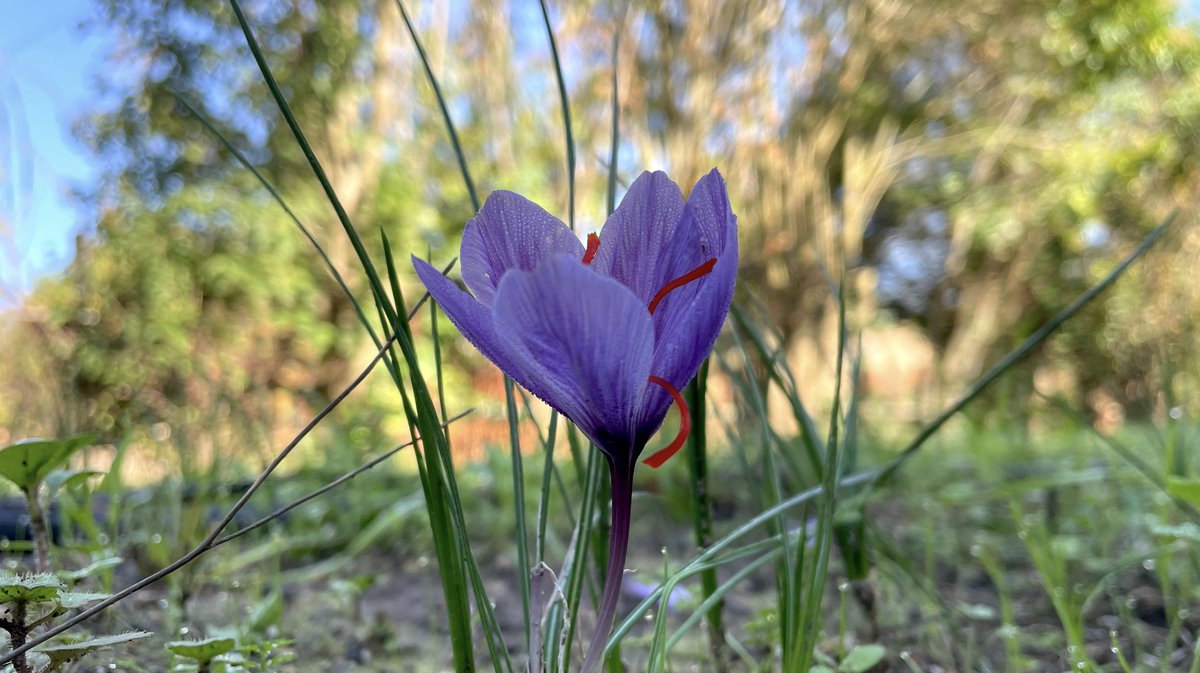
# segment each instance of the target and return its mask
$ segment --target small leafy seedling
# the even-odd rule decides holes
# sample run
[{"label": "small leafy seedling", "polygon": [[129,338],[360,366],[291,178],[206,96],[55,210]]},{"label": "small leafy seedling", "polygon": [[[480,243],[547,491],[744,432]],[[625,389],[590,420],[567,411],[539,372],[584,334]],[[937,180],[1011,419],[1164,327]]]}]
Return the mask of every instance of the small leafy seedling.
[{"label": "small leafy seedling", "polygon": [[866,673],[873,670],[883,661],[887,651],[883,646],[875,644],[867,644],[854,647],[840,662],[829,661],[812,667],[809,673]]},{"label": "small leafy seedling", "polygon": [[[9,635],[9,645],[14,649],[24,646],[33,630],[49,624],[55,618],[70,610],[105,599],[107,595],[69,591],[63,581],[49,573],[18,575],[6,573],[0,575],[0,625]],[[16,656],[8,669],[17,673],[49,673],[89,653],[149,636],[147,632],[131,632],[122,634],[73,641],[65,640],[53,641],[37,650]]]},{"label": "small leafy seedling", "polygon": [[210,638],[201,640],[172,641],[165,645],[168,651],[177,656],[195,661],[197,673],[208,673],[214,670],[213,665],[216,658],[233,650],[235,645],[234,638]]},{"label": "small leafy seedling", "polygon": [[270,639],[272,640],[257,641],[242,645],[234,655],[234,660],[227,669],[229,673],[277,673],[281,668],[295,659],[295,654],[286,648],[291,645],[293,641],[289,639]]},{"label": "small leafy seedling", "polygon": [[58,470],[78,451],[94,442],[95,437],[91,435],[79,435],[58,440],[25,440],[0,448],[0,477],[6,478],[18,487],[26,497],[35,554],[34,565],[38,573],[49,572],[49,528],[46,516],[46,509],[42,500],[42,486],[48,483],[61,487],[74,479],[90,477],[90,470],[74,473]]}]

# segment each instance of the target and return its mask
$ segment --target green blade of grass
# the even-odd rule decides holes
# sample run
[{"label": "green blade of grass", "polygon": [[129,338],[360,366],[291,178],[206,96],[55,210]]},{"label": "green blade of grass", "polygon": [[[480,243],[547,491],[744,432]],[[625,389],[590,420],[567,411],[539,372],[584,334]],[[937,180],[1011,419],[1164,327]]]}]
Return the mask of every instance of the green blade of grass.
[{"label": "green blade of grass", "polygon": [[351,303],[362,324],[367,331],[377,348],[381,348],[382,344],[364,310],[338,270],[322,246],[286,202],[278,191],[241,151],[236,148],[228,139],[210,120],[179,93],[171,91],[176,101],[201,123],[207,131],[219,140],[223,145],[239,162],[247,170],[255,177],[272,198],[283,210],[313,247],[343,293]]},{"label": "green blade of grass", "polygon": [[[696,545],[701,551],[708,546],[712,537],[712,504],[709,493],[708,452],[706,425],[707,418],[706,409],[707,377],[710,364],[707,358],[693,381],[685,391],[694,423],[688,440],[689,458],[688,464],[693,508],[693,528]],[[723,621],[723,601],[718,597],[714,600],[719,586],[715,568],[701,572],[701,591],[706,603],[710,603],[705,612],[710,653],[719,672],[725,670],[725,631]]]},{"label": "green blade of grass", "polygon": [[509,377],[504,376],[504,385],[510,444],[516,538],[519,590],[523,614],[527,649],[532,653],[533,647],[530,607],[530,573],[533,567],[529,560],[527,531],[525,511],[524,474],[519,432],[519,420],[514,391],[514,383]]},{"label": "green blade of grass", "polygon": [[229,0],[239,25],[267,86],[293,136],[318,180],[363,267],[375,299],[381,303],[390,322],[396,322],[396,309],[387,302],[387,293],[379,277],[377,270],[333,187],[331,182],[302,130],[269,66],[248,22],[238,0]]},{"label": "green blade of grass", "polygon": [[[734,323],[746,335],[762,363],[764,369],[768,376],[785,395],[788,400],[793,416],[796,420],[801,431],[802,444],[811,469],[818,479],[823,475],[824,469],[820,453],[822,442],[814,420],[805,407],[800,397],[781,348],[777,352],[769,346],[761,328],[761,322],[751,320],[738,305],[734,304],[731,309],[731,315],[734,319]],[[799,470],[795,473],[799,478]]]},{"label": "green blade of grass", "polygon": [[[436,507],[445,518],[437,533],[446,536],[445,548],[448,557],[439,559],[439,570],[445,584],[451,587],[457,602],[447,609],[452,619],[469,621],[470,608],[466,600],[466,589],[468,585],[473,593],[494,671],[513,671],[510,657],[491,601],[488,596],[476,559],[471,549],[449,448],[430,394],[421,374],[408,323],[404,322],[396,328],[405,337],[397,341],[404,355],[416,404],[415,418],[423,438],[432,437],[434,441],[423,440],[429,480],[427,500],[431,510]],[[396,306],[403,307],[404,301],[388,238],[383,234],[384,256]],[[473,663],[460,670],[473,670]],[[466,581],[465,573],[470,573],[470,583]],[[456,658],[456,664],[462,666],[463,662]]]},{"label": "green blade of grass", "polygon": [[[777,556],[785,552],[787,547],[780,543],[771,550],[755,559],[737,571],[724,582],[713,589],[687,619],[679,625],[667,641],[663,649],[664,655],[668,655],[681,638],[703,618],[714,609],[718,609],[722,606],[724,597],[734,588],[768,563],[774,561]],[[716,565],[700,570],[701,577],[711,573],[715,579]],[[716,660],[715,665],[726,668],[723,660]]]},{"label": "green blade of grass", "polygon": [[1152,485],[1175,504],[1177,508],[1194,521],[1200,523],[1200,511],[1191,504],[1171,493],[1163,476],[1149,464],[1130,449],[1114,437],[1099,432],[1091,422],[1059,397],[1046,395],[1034,386],[1034,393],[1052,404],[1079,427],[1091,434],[1147,479]]},{"label": "green blade of grass", "polygon": [[878,483],[884,483],[891,479],[898,469],[914,454],[951,418],[982,393],[1004,373],[1025,357],[1100,294],[1111,286],[1144,254],[1160,239],[1176,218],[1177,213],[1172,212],[1144,238],[1137,248],[1101,280],[1083,293],[994,365],[959,398],[922,429],[899,454],[879,474]]},{"label": "green blade of grass", "polygon": [[[620,641],[643,617],[650,608],[664,595],[668,595],[678,583],[702,570],[707,564],[712,563],[737,541],[765,525],[780,514],[808,504],[821,495],[823,487],[818,486],[806,490],[774,506],[764,510],[714,542],[708,549],[696,556],[640,602],[615,629],[609,640],[609,647]],[[880,470],[870,470],[843,478],[837,483],[840,489],[862,486],[879,477]],[[779,544],[778,540],[771,544]]]},{"label": "green blade of grass", "polygon": [[[548,470],[554,483],[564,503],[563,511],[567,517],[569,525],[573,528],[575,524],[571,499],[560,471],[551,456],[550,460],[544,461],[543,472]],[[539,441],[544,451],[552,454],[556,445],[557,428],[559,416],[558,411],[551,410],[547,436],[542,436],[538,427]],[[517,386],[516,391],[520,394],[526,413],[530,418],[534,417],[529,395],[521,388]],[[538,554],[539,560],[544,560],[544,546]],[[539,502],[539,513],[544,504],[548,507],[548,502],[544,500]],[[541,534],[544,541],[546,531],[542,529]],[[546,514],[538,514],[544,518],[548,517],[548,509]],[[568,425],[568,430],[572,427]]]},{"label": "green blade of grass", "polygon": [[580,512],[572,539],[570,552],[559,575],[561,581],[566,582],[566,615],[562,617],[570,620],[566,625],[566,633],[561,642],[562,651],[568,660],[571,652],[577,625],[577,617],[587,575],[586,570],[590,544],[594,536],[596,504],[603,473],[603,461],[597,459],[598,451],[592,450],[587,453],[584,486],[582,495]]},{"label": "green blade of grass", "polygon": [[[870,568],[870,558],[867,552],[865,498],[854,498],[839,505],[839,514],[835,518],[834,536],[847,578],[851,581],[866,579]],[[859,390],[862,368],[862,340],[860,332],[850,379],[851,388],[844,425],[844,437],[839,474],[853,473],[857,468],[859,433]]]},{"label": "green blade of grass", "polygon": [[[729,579],[715,589],[671,635],[667,635],[668,597],[673,594],[674,586],[668,591],[663,591],[655,632],[650,644],[650,656],[646,669],[648,673],[662,673],[669,663],[671,651],[681,638],[703,618],[708,611],[721,602],[726,594],[769,562],[776,561],[788,546],[778,535],[765,541],[772,543],[766,551],[733,574]],[[697,568],[698,574],[714,573],[718,567],[752,554],[761,546],[756,544],[750,549],[740,550]],[[715,665],[725,667],[724,661],[713,661]]]},{"label": "green blade of grass", "polygon": [[[397,320],[393,329],[401,338],[397,339],[408,370],[408,381],[412,388],[414,408],[405,394],[406,415],[413,435],[422,437],[423,452],[416,452],[424,460],[418,462],[422,486],[435,544],[450,630],[452,647],[456,670],[474,670],[474,659],[470,623],[470,606],[465,566],[471,555],[469,547],[463,544],[463,528],[455,518],[455,511],[461,512],[459,501],[447,482],[452,476],[445,439],[438,426],[438,415],[420,372],[408,322]],[[382,242],[393,302],[403,307],[403,298],[388,238],[383,233]],[[480,612],[488,645],[497,671],[501,671],[495,640],[496,635],[487,622],[487,617],[482,608]]]},{"label": "green blade of grass", "polygon": [[539,0],[550,49],[558,88],[564,127],[567,164],[568,192],[568,223],[571,230],[575,231],[576,227],[575,218],[575,185],[576,153],[571,120],[569,99],[564,74],[556,41],[550,19],[547,0]]},{"label": "green blade of grass", "polygon": [[[527,646],[532,647],[530,604],[530,565],[528,559],[527,530],[524,511],[524,492],[519,437],[517,429],[518,421],[511,378],[505,375],[506,406],[512,449],[514,492],[518,545],[519,581]],[[477,212],[481,206],[461,142],[437,78],[409,14],[402,0],[395,1],[422,64],[428,82],[433,90],[459,166],[460,172],[473,207]],[[491,613],[490,602],[485,602],[479,611]],[[470,566],[475,564],[473,555],[468,552]],[[446,472],[446,477],[453,480],[453,469]],[[506,662],[508,658],[506,650],[501,652]],[[493,649],[493,660],[497,660],[496,653]],[[475,583],[481,585],[481,580],[476,578]],[[456,511],[457,515],[461,517],[461,511]],[[477,575],[477,569],[472,569],[473,573]],[[456,495],[454,501],[459,502]]]},{"label": "green blade of grass", "polygon": [[[545,539],[548,522],[548,515],[551,485],[554,473],[554,452],[557,430],[558,415],[557,411],[552,411],[550,418],[546,437],[542,443],[544,456],[543,467],[539,496],[537,523],[537,532],[535,540],[535,557],[539,561],[545,561]],[[525,403],[528,410],[528,400],[524,399]]]},{"label": "green blade of grass", "polygon": [[[764,486],[761,492],[759,507],[765,509],[776,505],[783,499],[781,479],[774,452],[771,446],[769,420],[762,387],[752,367],[747,366],[737,380],[742,382],[743,394],[750,402],[759,424],[760,455],[762,463],[761,480]],[[803,545],[798,551],[799,556],[794,558],[789,551],[779,556],[775,570],[776,608],[780,626],[780,633],[789,638],[798,617],[799,596],[795,593],[802,584],[791,579],[795,573],[794,562],[803,559]],[[787,518],[781,513],[767,525],[769,535],[780,535],[787,530]],[[731,330],[735,343],[748,364],[750,359],[736,324]],[[731,443],[739,448],[744,444],[731,437]]]},{"label": "green blade of grass", "polygon": [[[390,301],[377,272],[319,162],[298,124],[259,47],[237,0],[229,0],[257,63],[290,129],[322,185],[367,274],[377,305],[393,327],[406,363],[414,396],[410,402],[397,370],[393,373],[405,404],[405,411],[411,427],[423,437],[422,445],[433,450],[424,451],[427,470],[421,473],[435,539],[439,550],[440,564],[450,620],[453,656],[458,670],[473,670],[474,666],[465,581],[462,575],[463,555],[467,558],[467,566],[477,574],[477,568],[468,546],[464,546],[465,530],[444,434],[439,427],[438,416],[419,369],[406,316],[401,318]],[[511,669],[506,647],[496,645],[503,638],[496,628],[489,601],[478,599],[483,590],[481,582],[474,582],[474,587],[489,647],[497,672],[504,663]],[[387,253],[389,270],[392,274],[392,299],[403,301],[389,250]]]},{"label": "green blade of grass", "polygon": [[[845,356],[846,333],[844,275],[838,285],[838,344],[835,363],[834,394],[827,440],[821,496],[818,509],[817,526],[811,563],[803,590],[804,602],[793,643],[798,648],[790,659],[785,649],[783,670],[793,673],[807,673],[812,663],[813,655],[821,629],[821,608],[830,554],[833,544],[834,519],[836,511],[841,462],[839,455],[839,430],[843,367]],[[797,547],[804,549],[807,542],[801,542]],[[796,567],[798,571],[804,564],[797,562]]]},{"label": "green blade of grass", "polygon": [[426,75],[427,80],[433,90],[439,106],[468,194],[473,206],[477,212],[480,208],[480,203],[475,186],[470,174],[464,152],[439,83],[434,73],[425,50],[421,42],[405,6],[402,0],[396,0],[396,4],[416,49]]},{"label": "green blade of grass", "polygon": [[[402,450],[415,444],[420,438],[418,437],[400,444],[371,460],[306,494],[273,511],[267,515],[245,526],[214,541],[212,546],[216,547],[231,541],[284,516],[287,513],[353,479],[359,475],[377,466]],[[468,409],[448,419],[443,423],[444,427],[465,417],[474,410]]]}]

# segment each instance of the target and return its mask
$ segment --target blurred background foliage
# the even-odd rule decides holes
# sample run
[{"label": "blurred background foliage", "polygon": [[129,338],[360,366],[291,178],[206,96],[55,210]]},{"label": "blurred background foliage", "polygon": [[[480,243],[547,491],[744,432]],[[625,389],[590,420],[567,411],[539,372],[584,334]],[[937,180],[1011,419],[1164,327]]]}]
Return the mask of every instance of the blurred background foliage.
[{"label": "blurred background foliage", "polygon": [[[847,273],[854,327],[863,331],[865,395],[889,421],[924,413],[944,401],[1108,270],[1174,208],[1183,212],[1179,224],[1136,270],[1006,381],[984,413],[1027,415],[1035,391],[1066,395],[1102,423],[1200,408],[1196,336],[1200,290],[1193,278],[1200,240],[1194,226],[1200,134],[1200,46],[1195,28],[1167,0],[783,1],[629,0],[627,12],[603,1],[551,2],[551,16],[563,56],[579,158],[577,217],[581,234],[602,225],[610,132],[612,33],[620,29],[621,175],[626,184],[643,169],[664,169],[686,189],[713,165],[725,174],[741,227],[740,303],[758,302],[783,341],[814,405],[832,388],[835,320],[828,279]],[[96,429],[108,438],[211,455],[266,456],[344,385],[373,352],[348,302],[313,250],[262,187],[175,97],[194,105],[253,161],[308,226],[361,299],[369,296],[352,252],[266,90],[226,5],[193,0],[97,0],[95,21],[118,30],[117,47],[96,74],[97,103],[76,126],[105,173],[84,198],[95,222],[76,238],[76,258],[61,277],[47,278],[0,323],[0,441]],[[449,262],[472,209],[433,97],[394,0],[247,1],[246,6],[275,71],[357,227],[377,256],[383,230],[396,250]],[[407,2],[450,105],[481,196],[499,187],[523,193],[567,220],[567,176],[562,123],[550,54],[537,2]],[[457,434],[459,446],[506,437],[498,375],[441,321],[451,413],[474,403],[481,409]],[[386,384],[368,390],[331,421],[338,440],[365,449],[389,445],[406,432]]]}]

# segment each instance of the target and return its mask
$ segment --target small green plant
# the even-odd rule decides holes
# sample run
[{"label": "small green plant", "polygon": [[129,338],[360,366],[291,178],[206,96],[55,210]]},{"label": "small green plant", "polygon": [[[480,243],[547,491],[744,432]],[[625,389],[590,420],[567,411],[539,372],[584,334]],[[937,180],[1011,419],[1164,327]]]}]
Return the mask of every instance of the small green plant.
[{"label": "small green plant", "polygon": [[18,487],[26,498],[34,547],[34,565],[37,572],[44,573],[50,571],[49,558],[50,531],[43,491],[55,491],[77,480],[84,479],[98,473],[91,471],[71,471],[61,469],[76,452],[94,442],[94,437],[90,435],[79,435],[59,440],[27,440],[8,445],[0,449],[0,475]]},{"label": "small green plant", "polygon": [[207,673],[218,670],[222,671],[226,670],[228,662],[219,658],[235,649],[235,642],[233,638],[210,638],[202,640],[169,641],[164,647],[173,655],[190,661],[172,665],[171,671],[196,671],[196,673]]},{"label": "small green plant", "polygon": [[[74,585],[94,575],[107,573],[121,561],[116,557],[103,558],[77,570],[51,573],[50,553],[51,531],[47,516],[48,504],[62,490],[101,473],[90,470],[70,470],[65,467],[74,454],[94,441],[92,435],[79,435],[58,440],[25,440],[0,448],[0,475],[18,487],[26,498],[33,548],[35,574],[21,575],[10,573],[0,574],[0,605],[5,606],[0,625],[9,635],[9,647],[14,650],[23,647],[35,632],[52,626],[57,618],[72,610],[105,600],[109,595],[72,590]],[[148,636],[146,632],[136,631],[117,635],[89,637],[77,633],[52,640],[36,649],[14,657],[7,669],[18,673],[43,673],[56,670],[89,653]]]},{"label": "small green plant", "polygon": [[[9,643],[13,649],[24,646],[32,632],[51,623],[57,617],[69,611],[105,599],[107,595],[70,591],[61,579],[49,573],[39,573],[30,575],[0,574],[0,605],[4,606],[0,626],[8,633]],[[84,639],[60,639],[33,651],[17,655],[8,669],[20,673],[46,673],[58,670],[66,664],[95,651],[149,636],[146,632],[135,631],[122,634]]]},{"label": "small green plant", "polygon": [[295,659],[295,653],[287,649],[292,643],[292,639],[271,639],[267,640],[250,642],[239,647],[235,657],[236,661],[229,666],[227,670],[240,673],[276,673],[282,667]]},{"label": "small green plant", "polygon": [[809,669],[809,673],[866,673],[876,668],[884,659],[886,655],[886,650],[883,646],[875,644],[868,644],[855,647],[837,662],[817,653],[817,659],[823,662]]},{"label": "small green plant", "polygon": [[215,637],[201,640],[186,640],[169,642],[164,646],[173,656],[186,660],[172,665],[171,671],[194,671],[198,673],[275,673],[295,658],[294,653],[286,649],[293,642],[289,639],[252,640],[240,645],[231,637]]}]

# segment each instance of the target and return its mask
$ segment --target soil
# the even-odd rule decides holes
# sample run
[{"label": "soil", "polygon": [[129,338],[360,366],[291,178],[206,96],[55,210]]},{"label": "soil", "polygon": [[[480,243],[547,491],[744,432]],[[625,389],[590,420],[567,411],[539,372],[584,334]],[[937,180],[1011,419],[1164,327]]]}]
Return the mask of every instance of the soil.
[{"label": "soil", "polygon": [[[935,560],[929,582],[893,559],[879,557],[867,578],[849,583],[835,553],[825,596],[825,628],[819,650],[831,655],[862,643],[884,645],[888,657],[871,671],[969,671],[1018,670],[1056,673],[1069,670],[1061,622],[1023,548],[1001,559],[1015,632],[1003,628],[1001,592],[978,559],[966,554],[961,564]],[[450,648],[439,575],[429,552],[371,550],[321,575],[283,584],[281,617],[259,637],[290,639],[296,660],[281,670],[305,671],[422,673],[452,670]],[[258,601],[272,589],[274,574],[253,566],[221,576],[221,561],[230,559],[230,550],[220,550],[180,583],[161,583],[129,599],[117,609],[88,625],[95,634],[143,628],[160,636],[107,657],[93,657],[73,670],[167,671],[169,662],[160,645],[167,639],[215,636],[249,621]],[[1085,614],[1084,638],[1089,657],[1105,670],[1120,670],[1112,635],[1131,666],[1184,671],[1191,662],[1200,625],[1200,604],[1167,606],[1157,573],[1136,563],[1110,577]],[[746,579],[728,598],[723,609],[730,636],[741,644],[741,656],[725,647],[728,666],[715,666],[703,628],[697,628],[672,651],[672,666],[679,671],[757,671],[745,659],[772,662],[775,595],[773,568],[769,565]],[[619,614],[626,614],[638,603],[637,588],[654,585],[664,566],[693,555],[690,525],[654,516],[635,523],[624,601]],[[505,553],[479,553],[485,584],[517,670],[525,670],[524,622],[515,560]],[[622,654],[629,671],[641,671],[653,621],[645,620],[627,636]],[[886,501],[873,505],[872,521],[878,531],[899,530],[912,513],[906,503]],[[148,568],[131,559],[117,571],[116,586],[136,580]],[[917,547],[900,535],[887,542],[917,564]],[[475,627],[478,670],[491,670],[481,632]],[[312,568],[312,560],[292,560],[280,570],[285,578]],[[352,578],[371,578],[372,586],[358,594],[347,585]],[[591,624],[585,620],[576,637],[577,649],[586,644]],[[729,528],[740,517],[729,507],[717,528]],[[691,612],[682,598],[672,628]],[[1168,609],[1187,612],[1172,631]],[[694,596],[699,590],[694,579],[685,585]],[[721,568],[722,582],[737,568]],[[168,610],[182,601],[183,614]],[[1015,636],[1012,650],[1005,634]],[[94,663],[113,661],[116,668]]]}]

